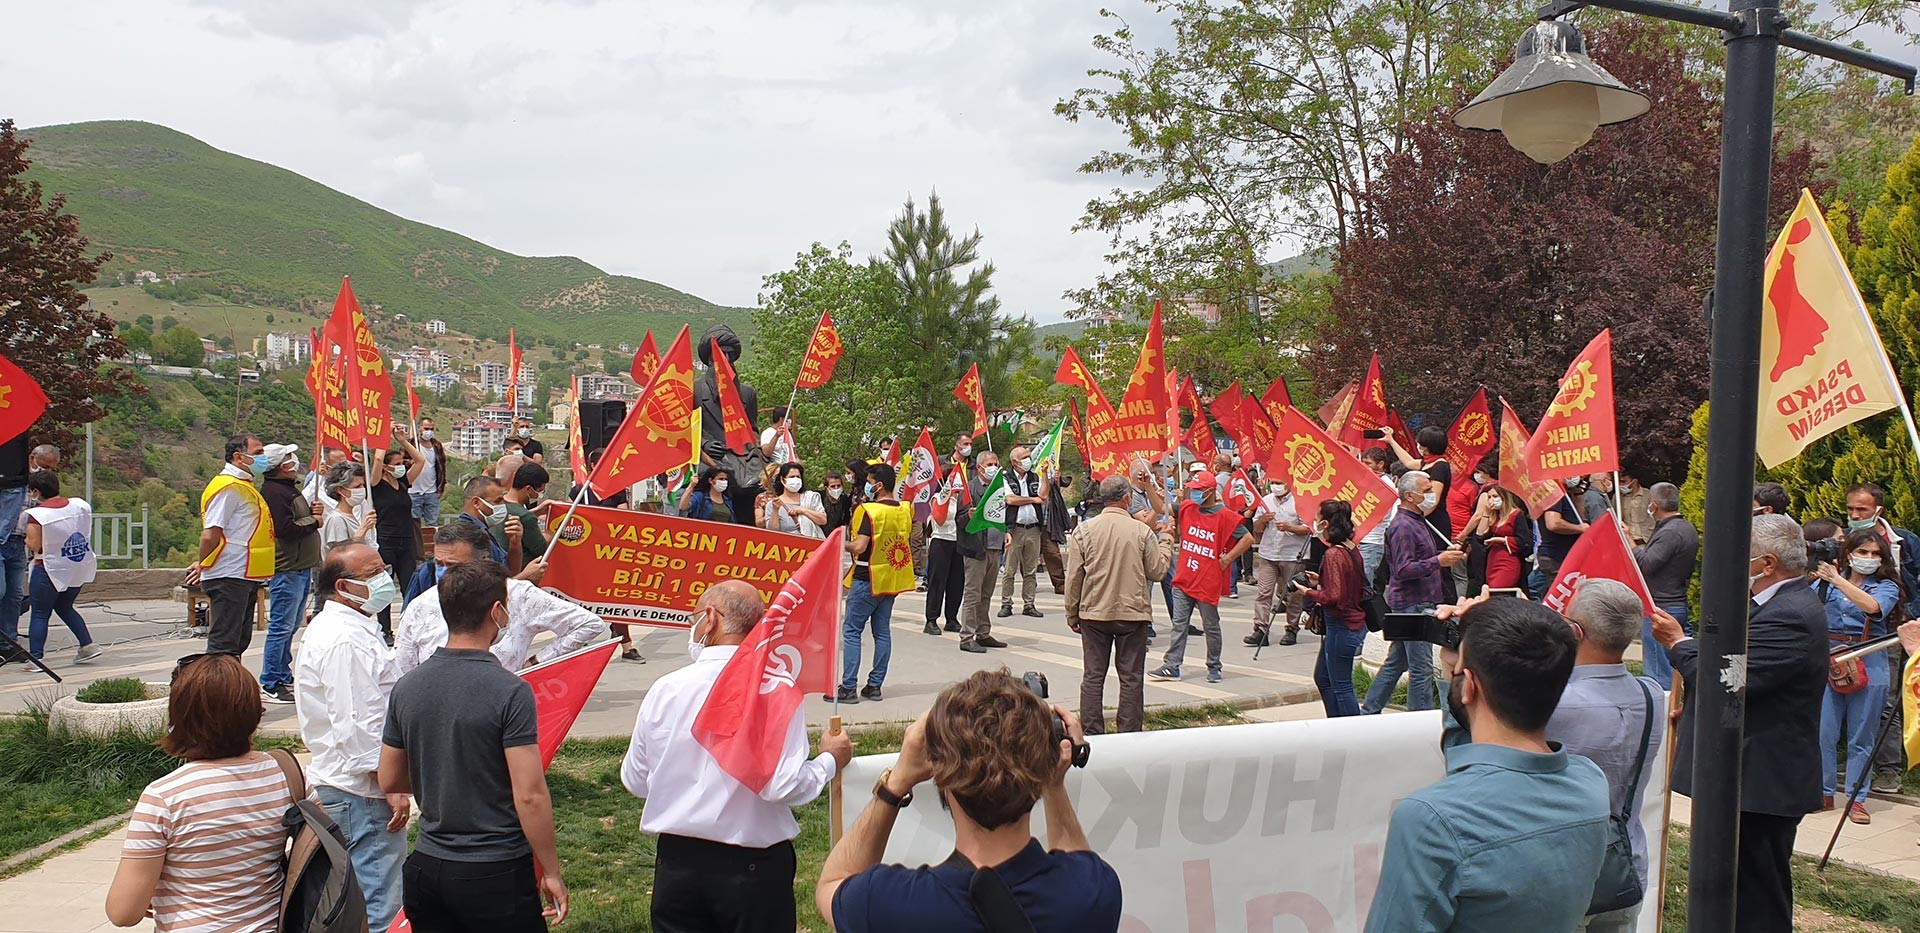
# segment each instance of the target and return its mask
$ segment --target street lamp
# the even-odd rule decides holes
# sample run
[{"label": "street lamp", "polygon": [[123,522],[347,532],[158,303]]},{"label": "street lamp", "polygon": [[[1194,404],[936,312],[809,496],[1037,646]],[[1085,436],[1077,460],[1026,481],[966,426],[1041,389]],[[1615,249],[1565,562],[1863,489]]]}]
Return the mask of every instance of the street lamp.
[{"label": "street lamp", "polygon": [[[1557,18],[1589,5],[1722,30],[1727,50],[1711,342],[1708,439],[1698,675],[1687,687],[1694,692],[1694,765],[1688,925],[1692,931],[1735,931],[1735,890],[1747,660],[1748,556],[1759,385],[1759,354],[1775,80],[1780,45],[1903,79],[1908,95],[1915,91],[1915,67],[1789,29],[1777,0],[1730,0],[1727,12],[1660,0],[1555,0],[1540,9],[1512,67],[1455,118],[1462,127],[1503,131],[1514,146],[1543,163],[1562,159],[1609,119],[1606,101],[1633,94],[1589,61],[1585,63],[1611,84],[1568,77],[1586,60],[1576,34]],[[1601,97],[1589,106],[1584,95],[1565,88],[1568,83],[1592,86]]]}]

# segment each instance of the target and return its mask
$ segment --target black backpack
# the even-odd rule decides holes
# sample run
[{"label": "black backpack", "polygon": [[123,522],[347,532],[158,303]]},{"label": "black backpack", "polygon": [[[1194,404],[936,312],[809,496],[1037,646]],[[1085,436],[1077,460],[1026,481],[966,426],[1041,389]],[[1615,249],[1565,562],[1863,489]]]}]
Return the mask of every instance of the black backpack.
[{"label": "black backpack", "polygon": [[292,754],[284,749],[274,749],[269,752],[279,764],[287,780],[291,802],[283,821],[290,839],[282,901],[280,929],[283,933],[367,933],[369,926],[366,903],[351,864],[343,832],[317,803],[308,799],[304,772]]}]

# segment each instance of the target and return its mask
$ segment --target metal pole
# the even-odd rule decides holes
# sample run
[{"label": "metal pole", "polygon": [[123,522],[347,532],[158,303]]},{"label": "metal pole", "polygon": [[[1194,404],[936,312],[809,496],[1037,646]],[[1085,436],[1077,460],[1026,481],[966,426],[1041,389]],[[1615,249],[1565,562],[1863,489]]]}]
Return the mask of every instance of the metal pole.
[{"label": "metal pole", "polygon": [[1755,455],[1764,260],[1767,252],[1769,182],[1778,34],[1784,23],[1775,0],[1730,0],[1730,12],[1741,21],[1741,29],[1728,32],[1713,313],[1710,344],[1710,410],[1707,459],[1701,623],[1698,630],[1700,669],[1692,684],[1696,697],[1688,929],[1695,931],[1734,931],[1748,638],[1749,581],[1747,577]]},{"label": "metal pole", "polygon": [[89,504],[94,503],[94,472],[95,430],[93,422],[88,422],[85,427],[85,449],[84,497]]}]

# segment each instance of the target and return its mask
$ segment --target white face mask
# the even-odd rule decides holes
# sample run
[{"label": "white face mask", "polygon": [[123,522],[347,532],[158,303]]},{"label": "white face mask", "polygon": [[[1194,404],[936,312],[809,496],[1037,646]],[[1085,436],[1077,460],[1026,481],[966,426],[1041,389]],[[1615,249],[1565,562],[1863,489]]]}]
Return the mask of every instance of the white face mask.
[{"label": "white face mask", "polygon": [[349,491],[347,499],[350,504],[357,506],[364,503],[366,499],[366,490],[363,488],[354,488]]},{"label": "white face mask", "polygon": [[1422,510],[1426,512],[1430,512],[1435,508],[1438,503],[1439,499],[1438,495],[1434,493],[1428,493],[1423,496],[1422,503]]},{"label": "white face mask", "polygon": [[843,489],[840,487],[829,487],[827,491],[828,498],[838,501],[843,495]]},{"label": "white face mask", "polygon": [[999,472],[999,468],[996,464],[982,468],[982,473],[983,477],[986,481],[990,482],[996,478]]},{"label": "white face mask", "polygon": [[1851,568],[1856,574],[1863,576],[1872,575],[1880,570],[1882,563],[1881,558],[1872,558],[1854,557],[1849,559]]},{"label": "white face mask", "polygon": [[712,482],[712,489],[717,493],[724,493],[727,489],[729,484],[726,480]]},{"label": "white face mask", "polygon": [[1032,462],[1031,458],[1023,458],[1016,462],[1018,467],[1022,472],[1030,471],[1032,467]]},{"label": "white face mask", "polygon": [[973,452],[973,447],[969,444],[960,446],[959,453],[961,457],[969,457]]},{"label": "white face mask", "polygon": [[504,509],[504,503],[491,503],[484,500],[478,500],[479,517],[486,521],[490,521],[501,514]]},{"label": "white face mask", "polygon": [[1283,484],[1277,483],[1270,483],[1268,487],[1270,493],[1274,496],[1284,498],[1286,494],[1286,488]]},{"label": "white face mask", "polygon": [[801,477],[793,476],[785,479],[783,483],[784,487],[788,492],[797,493],[801,491],[803,484]]},{"label": "white face mask", "polygon": [[431,440],[435,438],[435,433],[433,429],[421,429],[420,436],[422,440]]},{"label": "white face mask", "polygon": [[689,630],[688,645],[688,652],[691,660],[698,661],[706,643],[699,639],[698,635],[701,619],[696,618]]},{"label": "white face mask", "polygon": [[392,476],[396,478],[404,478],[407,473],[407,467],[403,464],[396,464],[389,467],[389,471]]}]

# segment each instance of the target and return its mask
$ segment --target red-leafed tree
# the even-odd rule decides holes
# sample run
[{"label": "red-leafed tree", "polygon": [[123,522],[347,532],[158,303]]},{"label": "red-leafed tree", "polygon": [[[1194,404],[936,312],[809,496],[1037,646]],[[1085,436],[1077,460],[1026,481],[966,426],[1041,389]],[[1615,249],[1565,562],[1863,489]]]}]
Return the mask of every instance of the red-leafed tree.
[{"label": "red-leafed tree", "polygon": [[[1708,393],[1707,334],[1703,302],[1712,282],[1720,145],[1720,89],[1691,79],[1687,50],[1665,39],[1663,26],[1626,18],[1589,31],[1589,51],[1612,74],[1651,98],[1651,112],[1633,121],[1600,129],[1592,141],[1559,164],[1543,167],[1510,147],[1500,135],[1456,128],[1450,108],[1434,111],[1412,131],[1409,152],[1390,159],[1363,197],[1365,233],[1350,240],[1337,259],[1338,280],[1314,375],[1323,394],[1360,375],[1375,350],[1384,361],[1388,395],[1404,414],[1444,424],[1479,386],[1506,397],[1530,420],[1542,413],[1570,359],[1603,327],[1612,327],[1622,458],[1645,482],[1681,477],[1687,467],[1690,415]],[[1776,225],[1791,210],[1801,186],[1813,187],[1814,157],[1805,146],[1784,151],[1776,145],[1770,208]],[[1475,90],[1460,87],[1459,105]]]},{"label": "red-leafed tree", "polygon": [[80,234],[78,220],[66,212],[64,195],[45,200],[39,183],[26,180],[29,141],[18,134],[11,120],[0,120],[0,352],[34,378],[49,397],[48,411],[29,433],[35,443],[53,443],[72,453],[76,428],[105,415],[105,398],[141,388],[127,371],[108,367],[106,362],[124,355],[126,348],[107,314],[93,310],[80,289],[92,283],[107,255],[88,256],[89,240]]}]

